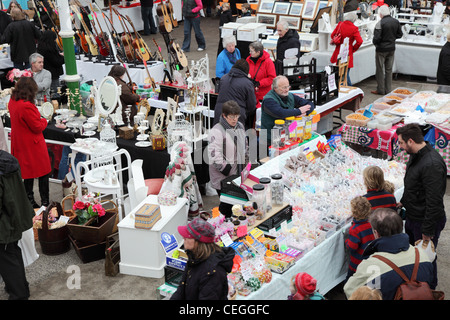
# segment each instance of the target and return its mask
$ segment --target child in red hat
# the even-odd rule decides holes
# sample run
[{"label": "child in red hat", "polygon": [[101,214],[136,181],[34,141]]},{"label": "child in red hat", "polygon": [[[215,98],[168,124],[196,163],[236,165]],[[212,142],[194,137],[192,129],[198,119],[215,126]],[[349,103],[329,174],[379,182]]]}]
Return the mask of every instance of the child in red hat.
[{"label": "child in red hat", "polygon": [[317,281],[309,274],[304,272],[300,272],[291,278],[290,289],[292,294],[288,296],[288,300],[325,300],[321,294],[316,291],[316,287]]}]

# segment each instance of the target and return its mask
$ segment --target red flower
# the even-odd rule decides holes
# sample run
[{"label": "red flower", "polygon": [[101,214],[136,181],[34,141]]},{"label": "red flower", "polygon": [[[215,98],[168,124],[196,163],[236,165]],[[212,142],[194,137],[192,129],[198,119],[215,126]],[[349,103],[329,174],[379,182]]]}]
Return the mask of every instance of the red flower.
[{"label": "red flower", "polygon": [[73,206],[73,210],[82,210],[86,209],[86,204],[84,202],[80,201],[76,201]]}]

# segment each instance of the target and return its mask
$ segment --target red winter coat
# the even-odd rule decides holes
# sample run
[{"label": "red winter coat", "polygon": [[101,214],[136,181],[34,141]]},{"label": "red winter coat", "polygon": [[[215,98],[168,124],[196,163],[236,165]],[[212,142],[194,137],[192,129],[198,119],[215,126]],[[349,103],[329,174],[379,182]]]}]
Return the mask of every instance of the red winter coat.
[{"label": "red winter coat", "polygon": [[[261,101],[264,97],[271,89],[272,84],[273,80],[276,76],[275,66],[273,62],[270,57],[269,53],[263,50],[263,53],[256,63],[254,63],[250,56],[246,59],[249,64],[249,73],[251,76],[251,78],[260,83],[259,89],[255,92],[257,103],[257,108],[261,107],[259,101]],[[254,78],[256,73],[256,80]]]},{"label": "red winter coat", "polygon": [[[350,38],[349,39],[349,49],[348,64],[348,68],[353,68],[353,53],[357,51],[363,42],[363,41],[360,35],[359,30],[351,21],[345,21],[337,23],[338,24],[332,33],[330,38],[333,38],[340,28],[341,38],[342,40],[341,45],[346,37]],[[340,44],[335,46],[336,47],[330,60],[331,63],[337,63],[337,59],[339,54],[340,48]]]},{"label": "red winter coat", "polygon": [[19,162],[23,179],[28,179],[40,177],[50,173],[51,167],[47,146],[42,132],[47,126],[47,120],[41,117],[39,111],[33,103],[27,101],[10,99],[8,106],[11,119],[11,153]]}]

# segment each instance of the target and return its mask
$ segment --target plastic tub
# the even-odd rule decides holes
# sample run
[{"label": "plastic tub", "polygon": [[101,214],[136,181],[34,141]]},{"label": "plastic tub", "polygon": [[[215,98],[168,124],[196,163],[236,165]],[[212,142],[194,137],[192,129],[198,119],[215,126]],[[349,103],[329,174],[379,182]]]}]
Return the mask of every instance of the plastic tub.
[{"label": "plastic tub", "polygon": [[377,127],[377,129],[382,130],[388,130],[392,128],[392,123],[381,124],[379,123]]},{"label": "plastic tub", "polygon": [[376,129],[378,124],[378,120],[377,119],[373,119],[375,120],[372,120],[367,123],[367,127],[371,129]]},{"label": "plastic tub", "polygon": [[390,95],[395,95],[403,98],[407,98],[412,96],[413,95],[417,92],[417,90],[409,88],[402,87],[398,87],[389,94]]},{"label": "plastic tub", "polygon": [[382,99],[387,102],[394,101],[392,100],[400,102],[405,99],[404,98],[399,96],[399,95],[392,94],[389,94],[385,95]]},{"label": "plastic tub", "polygon": [[397,104],[399,103],[395,100],[393,100],[385,101],[384,98],[381,98],[377,100],[373,103],[372,111],[374,109],[380,111],[388,110],[392,108],[392,106]]},{"label": "plastic tub", "polygon": [[353,113],[346,116],[346,123],[349,125],[356,126],[365,127],[370,120],[371,119],[364,116],[361,114],[355,113]]}]

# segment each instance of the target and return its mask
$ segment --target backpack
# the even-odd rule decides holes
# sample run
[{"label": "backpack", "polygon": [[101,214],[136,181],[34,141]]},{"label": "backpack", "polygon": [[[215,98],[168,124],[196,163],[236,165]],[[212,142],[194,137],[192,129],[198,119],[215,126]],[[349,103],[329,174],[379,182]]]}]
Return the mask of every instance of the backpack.
[{"label": "backpack", "polygon": [[394,300],[444,300],[445,294],[441,291],[431,290],[427,282],[421,282],[416,280],[418,270],[419,266],[419,253],[417,248],[415,248],[415,263],[411,279],[408,279],[401,269],[390,260],[382,256],[378,255],[372,256],[382,261],[389,265],[392,269],[398,273],[405,282],[398,287],[395,295]]}]

